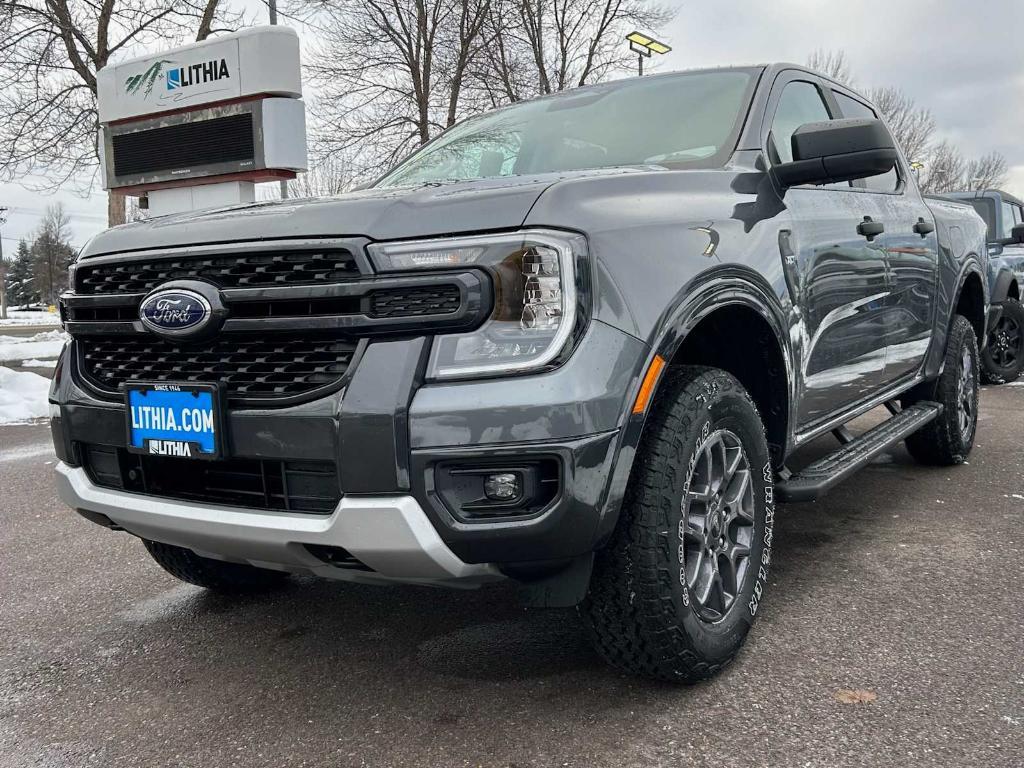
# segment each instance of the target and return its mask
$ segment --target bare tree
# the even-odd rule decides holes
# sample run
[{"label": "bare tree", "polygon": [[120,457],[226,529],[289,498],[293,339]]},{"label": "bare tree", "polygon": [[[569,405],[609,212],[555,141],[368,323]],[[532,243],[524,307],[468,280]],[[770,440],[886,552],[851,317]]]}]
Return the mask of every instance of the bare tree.
[{"label": "bare tree", "polygon": [[924,193],[940,193],[959,190],[963,188],[967,163],[959,150],[951,142],[944,140],[932,148],[926,161],[920,181],[920,187]]},{"label": "bare tree", "polygon": [[[546,94],[603,80],[614,71],[632,69],[636,58],[623,42],[624,35],[635,28],[655,32],[672,18],[675,12],[649,0],[507,0],[497,8],[494,1],[488,19],[487,80],[504,86],[506,101],[516,101],[524,95]],[[532,83],[532,88],[525,88],[524,83]]]},{"label": "bare tree", "polygon": [[[907,94],[895,87],[875,87],[868,92],[869,98],[878,108],[894,136],[911,162],[921,164],[922,174],[918,180],[923,192],[940,193],[963,189],[982,189],[1002,186],[1007,178],[1007,165],[1004,157],[995,151],[975,160],[966,160],[958,149],[949,141],[934,142],[935,122],[930,110],[920,106]],[[853,82],[851,70],[844,51],[817,50],[808,57],[808,66],[848,85]]]},{"label": "bare tree", "polygon": [[671,15],[648,0],[305,0],[306,19],[319,28],[321,42],[313,51],[307,71],[319,85],[319,98],[311,108],[321,129],[312,136],[318,152],[359,159],[355,172],[381,171],[470,112],[603,79],[618,67],[633,65],[622,36],[634,26],[653,29]]},{"label": "bare tree", "polygon": [[341,194],[351,188],[353,181],[347,161],[336,155],[327,155],[311,162],[309,170],[299,175],[296,179],[289,182],[289,192],[291,197],[317,197]]},{"label": "bare tree", "polygon": [[935,129],[934,119],[930,111],[917,105],[912,98],[896,87],[872,88],[868,95],[881,112],[893,135],[897,140],[911,162],[925,162]]},{"label": "bare tree", "polygon": [[807,64],[808,68],[824,74],[839,82],[853,87],[854,79],[845,51],[840,49],[836,50],[816,49],[807,57]]},{"label": "bare tree", "polygon": [[[203,39],[215,31],[216,20],[236,24],[239,17],[222,9],[221,0],[3,0],[0,4],[0,69],[6,84],[0,92],[0,180],[25,182],[26,177],[42,190],[73,186],[84,192],[93,186],[98,165],[96,86],[96,72],[117,57],[153,44],[166,45],[193,37]],[[107,217],[112,225],[124,221],[124,202],[121,196],[111,194]]]},{"label": "bare tree", "polygon": [[320,42],[313,50],[306,70],[320,87],[320,95],[313,107],[322,129],[314,135],[314,143],[323,151],[362,159],[363,170],[385,167],[444,128],[459,112],[459,101],[468,61],[475,53],[488,0],[308,0],[309,19],[320,29]]},{"label": "bare tree", "polygon": [[1008,178],[1008,170],[1005,157],[1000,153],[993,151],[975,160],[969,161],[966,165],[964,179],[968,188],[974,190],[981,190],[1004,187]]}]

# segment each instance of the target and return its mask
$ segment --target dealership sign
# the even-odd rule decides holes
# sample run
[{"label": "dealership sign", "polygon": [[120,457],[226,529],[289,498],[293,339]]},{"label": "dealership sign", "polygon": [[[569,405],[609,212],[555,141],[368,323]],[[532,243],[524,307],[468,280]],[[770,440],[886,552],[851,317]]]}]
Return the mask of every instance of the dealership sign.
[{"label": "dealership sign", "polygon": [[301,96],[298,37],[293,31],[283,27],[256,27],[232,34],[106,67],[98,74],[98,91],[101,122],[107,123],[166,112],[178,111],[255,95],[273,95],[297,98]]},{"label": "dealership sign", "polygon": [[118,67],[120,77],[118,98],[125,107],[145,111],[163,111],[187,107],[197,103],[236,98],[240,95],[240,79],[238,75],[238,49],[235,40],[207,48],[198,49],[172,59],[164,55],[150,62],[139,63],[132,72],[128,67]]}]

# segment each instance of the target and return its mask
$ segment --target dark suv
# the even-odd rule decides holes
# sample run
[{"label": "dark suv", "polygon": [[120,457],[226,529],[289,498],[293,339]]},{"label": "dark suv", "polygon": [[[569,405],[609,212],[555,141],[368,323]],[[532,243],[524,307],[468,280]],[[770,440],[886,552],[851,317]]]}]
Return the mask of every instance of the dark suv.
[{"label": "dark suv", "polygon": [[1024,286],[1024,205],[1018,198],[998,190],[981,190],[949,193],[946,197],[971,204],[987,225],[989,249],[989,267],[988,278],[993,309],[987,346],[982,355],[982,378],[986,383],[999,384],[1015,381],[1024,370],[1024,307],[1020,303],[1021,291]]},{"label": "dark suv", "polygon": [[[114,228],[93,239],[79,256],[61,310],[71,339],[51,394],[60,496],[88,519],[139,537],[160,565],[183,580],[224,591],[262,589],[295,572],[363,582],[472,586],[508,578],[522,583],[533,605],[578,605],[603,657],[627,670],[687,682],[711,675],[735,656],[766,595],[776,501],[814,499],[899,440],[926,463],[962,463],[974,440],[978,400],[978,349],[988,305],[984,224],[967,205],[925,201],[873,105],[852,90],[795,65],[770,65],[670,74],[588,87],[504,108],[460,123],[415,153],[367,190],[330,198],[267,203],[170,217]],[[840,443],[834,453],[805,467],[791,465],[795,449],[831,431]],[[844,425],[881,404],[892,417],[856,438]]]}]

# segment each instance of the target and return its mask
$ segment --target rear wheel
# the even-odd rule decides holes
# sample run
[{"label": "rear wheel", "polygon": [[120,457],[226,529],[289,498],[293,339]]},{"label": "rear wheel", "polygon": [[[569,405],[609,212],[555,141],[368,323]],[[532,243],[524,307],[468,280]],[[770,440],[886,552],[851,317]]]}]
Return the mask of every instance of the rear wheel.
[{"label": "rear wheel", "polygon": [[259,568],[246,564],[232,563],[203,557],[188,549],[144,539],[145,547],[156,562],[170,574],[183,581],[218,592],[235,594],[261,592],[280,586],[287,577],[286,573]]},{"label": "rear wheel", "polygon": [[580,609],[598,652],[611,664],[632,673],[678,682],[694,682],[711,676],[734,658],[757,614],[767,583],[774,511],[772,472],[763,426],[753,401],[735,378],[720,370],[698,367],[670,368],[646,425],[618,525],[608,546],[598,553],[588,595]]},{"label": "rear wheel", "polygon": [[987,347],[982,354],[982,380],[989,384],[1001,384],[1016,381],[1024,368],[1024,307],[1017,299],[1009,298],[1002,305],[1002,314],[996,326],[989,335]]},{"label": "rear wheel", "polygon": [[912,456],[922,463],[936,465],[953,465],[963,463],[972,449],[977,426],[979,395],[979,357],[974,330],[967,319],[958,315],[954,319],[948,339],[943,372],[936,381],[923,388],[916,388],[911,396],[902,400],[905,406],[917,400],[933,400],[943,405],[943,412],[923,428],[907,438],[906,445]]}]

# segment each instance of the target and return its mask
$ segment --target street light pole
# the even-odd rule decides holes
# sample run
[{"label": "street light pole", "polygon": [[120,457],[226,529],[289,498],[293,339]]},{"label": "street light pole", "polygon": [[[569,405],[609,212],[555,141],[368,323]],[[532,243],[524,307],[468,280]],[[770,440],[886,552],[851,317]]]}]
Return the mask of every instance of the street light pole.
[{"label": "street light pole", "polygon": [[672,50],[670,46],[655,39],[646,34],[635,31],[627,35],[626,38],[629,43],[630,50],[638,54],[638,73],[642,78],[644,67],[644,58],[650,58],[653,53],[664,54]]},{"label": "street light pole", "polygon": [[[269,20],[269,25],[277,25],[278,21],[277,6],[277,0],[268,0]],[[280,194],[282,199],[286,199],[289,197],[287,180],[283,179],[279,181]]]}]

